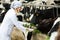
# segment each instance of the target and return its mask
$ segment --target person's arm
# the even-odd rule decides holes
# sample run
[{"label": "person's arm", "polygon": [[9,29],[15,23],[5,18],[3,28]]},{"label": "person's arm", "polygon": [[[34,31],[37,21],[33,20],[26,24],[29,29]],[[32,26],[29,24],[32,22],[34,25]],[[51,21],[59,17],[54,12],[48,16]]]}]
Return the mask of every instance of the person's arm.
[{"label": "person's arm", "polygon": [[11,18],[12,23],[19,29],[23,32],[25,33],[26,32],[26,28],[19,22],[16,16],[17,15],[11,15],[10,20]]},{"label": "person's arm", "polygon": [[[15,26],[23,32],[25,33],[27,31],[33,31],[35,29],[26,28],[22,25],[24,24],[28,24],[25,22],[22,22],[18,21],[17,16],[13,14],[14,15],[11,15],[10,19]],[[29,24],[31,23],[27,23]]]}]

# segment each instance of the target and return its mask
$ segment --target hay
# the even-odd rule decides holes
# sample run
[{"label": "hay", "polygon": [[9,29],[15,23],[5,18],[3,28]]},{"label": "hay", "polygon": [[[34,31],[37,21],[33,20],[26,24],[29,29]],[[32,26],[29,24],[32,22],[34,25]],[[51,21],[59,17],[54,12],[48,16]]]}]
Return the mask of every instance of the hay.
[{"label": "hay", "polygon": [[11,35],[11,39],[14,40],[24,40],[24,36],[22,32],[23,31],[21,31],[15,27],[14,27]]}]

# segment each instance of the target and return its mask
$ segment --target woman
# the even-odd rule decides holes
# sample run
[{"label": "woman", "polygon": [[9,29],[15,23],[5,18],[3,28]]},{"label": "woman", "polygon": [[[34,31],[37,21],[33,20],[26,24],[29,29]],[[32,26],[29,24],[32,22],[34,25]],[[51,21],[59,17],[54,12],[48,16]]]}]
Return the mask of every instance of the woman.
[{"label": "woman", "polygon": [[30,29],[23,27],[21,23],[18,21],[17,17],[17,13],[19,13],[20,12],[22,8],[21,9],[22,3],[18,1],[13,1],[11,5],[11,9],[9,9],[4,18],[2,23],[0,27],[0,40],[11,40],[11,36],[10,36],[13,28],[14,26],[14,25],[23,32],[25,33],[27,29],[28,30]]}]

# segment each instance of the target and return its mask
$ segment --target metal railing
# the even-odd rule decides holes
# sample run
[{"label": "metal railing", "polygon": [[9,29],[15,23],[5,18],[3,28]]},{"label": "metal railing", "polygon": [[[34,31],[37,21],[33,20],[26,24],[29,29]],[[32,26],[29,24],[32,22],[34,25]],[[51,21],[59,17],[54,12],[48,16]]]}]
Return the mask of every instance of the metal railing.
[{"label": "metal railing", "polygon": [[[39,10],[42,6],[42,10],[49,9],[54,7],[55,9],[56,7],[56,14],[58,18],[58,8],[60,8],[60,5],[43,5],[39,4],[41,5],[31,4],[23,4],[23,6],[25,6],[36,7],[36,8],[39,7]],[[44,8],[45,8],[46,9],[44,9]]]}]

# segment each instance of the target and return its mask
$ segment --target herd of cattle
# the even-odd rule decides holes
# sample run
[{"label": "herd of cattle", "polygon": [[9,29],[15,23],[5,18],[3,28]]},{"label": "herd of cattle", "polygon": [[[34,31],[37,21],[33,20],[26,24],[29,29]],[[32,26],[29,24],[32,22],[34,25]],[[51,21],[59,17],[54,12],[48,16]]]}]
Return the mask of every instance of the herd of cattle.
[{"label": "herd of cattle", "polygon": [[[48,33],[52,26],[54,22],[57,18],[59,16],[60,16],[60,10],[59,12],[60,8],[58,8],[58,16],[57,15],[57,11],[55,7],[53,7],[49,9],[41,10],[38,8],[33,7],[31,10],[30,7],[26,7],[28,6],[24,7],[25,8],[21,11],[22,13],[23,15],[24,13],[24,19],[28,18],[32,15],[30,14],[34,14],[34,15],[31,21],[28,21],[35,24],[38,24],[38,26],[36,26],[38,30],[39,30],[43,33]],[[5,12],[0,14],[0,23],[1,23],[7,11],[8,9],[9,11],[9,8],[10,4],[3,4],[3,5],[5,8]],[[21,14],[20,16],[16,16],[18,17],[21,22],[22,20],[21,21],[22,17]],[[27,17],[26,15],[27,12]]]}]

